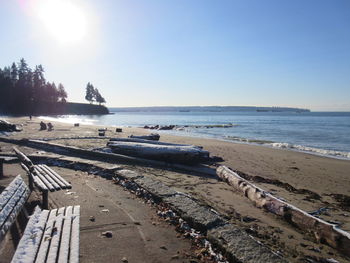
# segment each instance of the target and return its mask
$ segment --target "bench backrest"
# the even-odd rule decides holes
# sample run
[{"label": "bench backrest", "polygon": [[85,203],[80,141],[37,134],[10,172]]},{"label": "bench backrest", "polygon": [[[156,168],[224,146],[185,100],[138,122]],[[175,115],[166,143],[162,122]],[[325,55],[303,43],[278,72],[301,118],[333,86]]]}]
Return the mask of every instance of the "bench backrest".
[{"label": "bench backrest", "polygon": [[17,216],[22,209],[30,194],[30,191],[20,175],[18,175],[10,184],[0,195],[0,241],[2,241],[7,232],[15,220],[16,220]]}]

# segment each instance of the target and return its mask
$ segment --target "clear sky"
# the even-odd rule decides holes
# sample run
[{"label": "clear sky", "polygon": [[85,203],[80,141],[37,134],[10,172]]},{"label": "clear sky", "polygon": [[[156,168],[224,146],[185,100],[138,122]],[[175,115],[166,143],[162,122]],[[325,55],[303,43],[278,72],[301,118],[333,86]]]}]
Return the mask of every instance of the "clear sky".
[{"label": "clear sky", "polygon": [[285,106],[308,108],[315,110],[337,110],[350,111],[350,0],[295,0],[291,1],[271,0],[230,0],[226,1],[184,0],[20,0],[0,0],[0,68],[24,57],[32,68],[37,64],[43,64],[47,80],[63,83],[68,93],[68,101],[83,102],[87,81],[98,88],[107,101],[107,106],[188,106],[192,105]]}]

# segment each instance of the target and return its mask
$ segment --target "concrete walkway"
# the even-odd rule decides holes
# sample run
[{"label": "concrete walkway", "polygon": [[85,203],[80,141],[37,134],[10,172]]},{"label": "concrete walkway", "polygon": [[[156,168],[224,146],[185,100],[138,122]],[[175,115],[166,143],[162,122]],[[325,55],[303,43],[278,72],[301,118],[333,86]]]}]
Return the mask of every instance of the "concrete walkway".
[{"label": "concrete walkway", "polygon": [[[65,179],[72,183],[73,188],[68,191],[49,193],[49,202],[51,207],[58,207],[70,205],[81,205],[80,262],[195,262],[196,255],[190,241],[184,238],[176,232],[174,227],[168,224],[157,216],[155,208],[139,199],[112,181],[80,171],[63,168],[53,167],[54,170],[63,175]],[[5,173],[11,176],[0,181],[1,185],[9,183],[12,175],[16,175],[20,171],[16,164],[5,165]],[[11,249],[1,250],[0,262],[9,262],[12,253]],[[112,231],[112,237],[108,238],[102,234],[106,231]],[[5,242],[13,243],[10,236]],[[2,246],[11,246],[11,244],[2,244]],[[34,193],[31,198],[37,198]]]}]

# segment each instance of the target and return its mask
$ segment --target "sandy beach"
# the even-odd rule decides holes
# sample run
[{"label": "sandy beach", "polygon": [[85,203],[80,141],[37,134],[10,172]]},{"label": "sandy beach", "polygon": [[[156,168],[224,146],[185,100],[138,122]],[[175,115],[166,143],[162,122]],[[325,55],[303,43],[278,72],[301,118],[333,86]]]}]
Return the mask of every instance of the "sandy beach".
[{"label": "sandy beach", "polygon": [[[350,232],[350,161],[319,156],[287,150],[201,138],[173,136],[162,132],[159,141],[197,145],[210,152],[211,156],[221,157],[224,161],[216,164],[225,165],[237,171],[251,182],[278,197],[308,212],[314,211],[322,208],[327,208],[325,213],[318,215],[324,220],[338,224],[341,229]],[[256,207],[243,195],[224,182],[213,176],[200,176],[178,171],[164,170],[160,168],[125,164],[128,169],[138,171],[144,175],[157,180],[178,191],[186,193],[194,197],[200,202],[207,204],[224,216],[232,223],[242,228],[255,238],[291,262],[304,262],[308,258],[312,260],[328,259],[332,258],[342,262],[350,262],[347,258],[334,249],[326,245],[316,243],[310,234],[305,233],[276,216]],[[44,139],[52,138],[51,142],[86,149],[92,149],[106,146],[109,137],[127,137],[131,135],[141,135],[148,134],[155,131],[138,128],[123,128],[123,133],[115,133],[115,127],[107,127],[105,138],[87,139],[74,139],[74,137],[88,137],[97,136],[100,126],[82,125],[75,127],[71,124],[53,122],[54,131],[39,131],[39,124],[41,120],[37,118],[6,118],[9,122],[22,126],[22,131],[0,136],[8,138],[21,139]],[[13,144],[0,142],[1,153],[11,153]],[[27,153],[37,153],[38,149],[23,147],[23,151]],[[3,186],[8,182],[0,181]],[[5,171],[11,167],[5,165]]]}]

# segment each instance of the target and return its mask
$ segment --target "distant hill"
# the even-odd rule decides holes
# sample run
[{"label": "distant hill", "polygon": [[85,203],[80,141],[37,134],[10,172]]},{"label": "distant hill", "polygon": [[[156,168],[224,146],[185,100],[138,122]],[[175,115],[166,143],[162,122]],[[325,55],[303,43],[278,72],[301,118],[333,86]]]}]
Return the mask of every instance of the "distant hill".
[{"label": "distant hill", "polygon": [[158,106],[156,107],[120,107],[108,108],[112,112],[310,112],[310,109],[305,109],[286,107],[262,107],[240,106],[183,106],[179,107],[175,106]]}]

